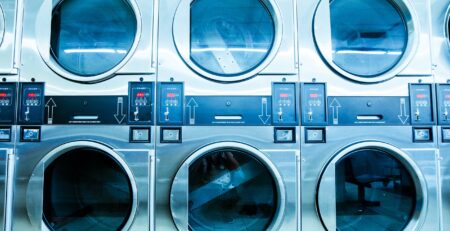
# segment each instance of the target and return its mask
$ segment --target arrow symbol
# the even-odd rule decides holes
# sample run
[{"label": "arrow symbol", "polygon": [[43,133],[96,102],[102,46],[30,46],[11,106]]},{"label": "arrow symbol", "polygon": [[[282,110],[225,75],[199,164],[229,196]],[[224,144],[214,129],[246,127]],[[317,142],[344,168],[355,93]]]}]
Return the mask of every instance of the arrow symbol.
[{"label": "arrow symbol", "polygon": [[117,111],[115,115],[114,113],[114,116],[116,120],[119,123],[117,124],[121,124],[125,118],[126,116],[123,111],[123,97],[118,97],[117,100]]},{"label": "arrow symbol", "polygon": [[194,123],[195,125],[196,109],[198,106],[198,105],[194,98],[190,98],[190,99],[187,104],[187,106],[189,109],[189,124],[193,125]]},{"label": "arrow symbol", "polygon": [[339,108],[341,108],[341,104],[339,102],[336,98],[334,98],[331,103],[330,106],[332,109],[333,123],[334,125],[338,125],[339,123]]},{"label": "arrow symbol", "polygon": [[30,111],[30,107],[27,107],[27,109],[24,114],[25,114],[25,121],[29,121],[30,120],[29,117]]},{"label": "arrow symbol", "polygon": [[54,100],[52,99],[54,98],[50,98],[46,104],[45,105],[46,109],[47,107],[47,118],[48,124],[52,124],[53,122],[54,112],[54,108],[57,107],[57,106]]},{"label": "arrow symbol", "polygon": [[409,115],[407,115],[406,108],[406,103],[405,98],[401,98],[400,101],[400,115],[398,115],[399,120],[403,123],[401,124],[405,124],[409,118]]},{"label": "arrow symbol", "polygon": [[264,125],[267,124],[271,116],[269,114],[268,116],[268,111],[267,98],[262,98],[261,101],[261,115],[258,116]]}]

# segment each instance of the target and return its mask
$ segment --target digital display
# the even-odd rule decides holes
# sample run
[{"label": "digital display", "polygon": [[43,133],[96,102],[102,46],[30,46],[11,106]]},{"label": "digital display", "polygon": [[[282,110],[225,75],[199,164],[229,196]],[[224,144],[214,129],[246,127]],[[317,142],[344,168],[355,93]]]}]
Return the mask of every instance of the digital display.
[{"label": "digital display", "polygon": [[174,98],[176,95],[173,93],[167,93],[167,97]]},{"label": "digital display", "polygon": [[26,95],[30,98],[36,97],[38,95],[35,93],[29,93]]},{"label": "digital display", "polygon": [[139,92],[135,95],[138,97],[145,97],[145,93],[143,92]]},{"label": "digital display", "polygon": [[312,98],[317,98],[318,96],[318,94],[316,93],[313,93],[309,94],[309,97]]},{"label": "digital display", "polygon": [[421,99],[426,98],[426,95],[424,94],[418,94],[417,93],[416,98]]},{"label": "digital display", "polygon": [[449,99],[450,98],[450,94],[446,94],[445,97],[447,99]]},{"label": "digital display", "polygon": [[281,93],[280,96],[281,98],[285,98],[289,97],[289,94],[285,93]]},{"label": "digital display", "polygon": [[3,92],[0,92],[0,97],[7,97],[7,93]]}]

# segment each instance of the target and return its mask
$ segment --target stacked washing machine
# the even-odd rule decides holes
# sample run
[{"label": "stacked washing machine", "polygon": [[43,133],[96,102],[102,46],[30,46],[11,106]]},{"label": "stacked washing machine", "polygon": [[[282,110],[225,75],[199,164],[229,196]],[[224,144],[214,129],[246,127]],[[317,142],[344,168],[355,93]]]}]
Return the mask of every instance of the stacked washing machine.
[{"label": "stacked washing machine", "polygon": [[20,8],[19,1],[15,0],[5,0],[0,2],[0,230],[11,230],[12,189],[12,185],[14,168],[14,145],[15,127],[16,97],[18,77],[18,58],[20,54],[18,37],[20,37],[18,26]]},{"label": "stacked washing machine", "polygon": [[449,114],[450,98],[450,39],[449,35],[450,17],[450,1],[446,0],[434,0],[432,3],[432,34],[433,68],[436,81],[437,97],[438,140],[441,160],[440,163],[440,178],[441,188],[440,192],[442,215],[441,230],[450,230],[450,189],[449,185],[450,179],[450,126]]},{"label": "stacked washing machine", "polygon": [[438,155],[436,141],[436,122],[430,48],[429,0],[382,0],[372,1],[350,0],[315,1],[299,1],[299,53],[302,106],[301,149],[301,190],[302,230],[439,230],[438,183],[437,179]]},{"label": "stacked washing machine", "polygon": [[158,64],[156,154],[156,212],[155,224],[157,230],[299,230],[299,180],[297,175],[299,169],[298,98],[297,85],[298,79],[295,18],[296,1],[292,0],[249,0],[245,1],[237,0],[212,1],[207,0],[182,0],[178,1],[160,1]]},{"label": "stacked washing machine", "polygon": [[124,1],[120,0],[66,0],[62,1],[46,0],[41,1],[25,0],[24,8],[20,82],[18,93],[19,100],[16,156],[13,230],[151,230],[153,219],[154,144],[151,140],[154,136],[154,105],[156,73],[156,48],[155,34],[157,18],[155,1],[135,0]]}]

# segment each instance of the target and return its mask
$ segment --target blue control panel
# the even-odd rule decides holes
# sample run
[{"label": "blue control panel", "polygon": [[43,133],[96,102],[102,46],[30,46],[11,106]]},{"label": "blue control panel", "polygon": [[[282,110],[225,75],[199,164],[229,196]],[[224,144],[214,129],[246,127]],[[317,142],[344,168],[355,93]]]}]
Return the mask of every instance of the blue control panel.
[{"label": "blue control panel", "polygon": [[438,113],[437,117],[438,119],[438,123],[441,125],[450,125],[450,84],[440,84],[436,86],[437,92],[437,105]]},{"label": "blue control panel", "polygon": [[22,83],[20,89],[20,94],[19,117],[19,124],[24,125],[39,125],[43,124],[44,114],[44,83]]},{"label": "blue control panel", "polygon": [[153,83],[149,82],[129,82],[129,90],[128,97],[129,101],[128,106],[129,106],[128,111],[128,124],[151,124],[153,121],[152,117],[153,111],[153,96],[154,88]]},{"label": "blue control panel", "polygon": [[431,84],[410,84],[410,104],[412,116],[411,121],[412,125],[431,125],[436,123],[434,116],[433,93],[433,89]]},{"label": "blue control panel", "polygon": [[305,125],[314,126],[327,125],[327,118],[326,85],[323,83],[304,83],[301,87],[302,95],[301,93],[302,103],[302,124]]},{"label": "blue control panel", "polygon": [[15,110],[17,101],[16,100],[16,91],[17,85],[14,83],[0,83],[0,125],[13,125],[15,122]]},{"label": "blue control panel", "polygon": [[274,125],[297,125],[297,109],[296,107],[297,103],[297,99],[296,84],[294,83],[274,83],[272,86],[272,120]]},{"label": "blue control panel", "polygon": [[159,86],[158,99],[159,103],[158,110],[158,124],[165,125],[182,125],[184,120],[183,118],[184,110],[184,92],[183,83],[168,82],[166,83],[160,83]]}]

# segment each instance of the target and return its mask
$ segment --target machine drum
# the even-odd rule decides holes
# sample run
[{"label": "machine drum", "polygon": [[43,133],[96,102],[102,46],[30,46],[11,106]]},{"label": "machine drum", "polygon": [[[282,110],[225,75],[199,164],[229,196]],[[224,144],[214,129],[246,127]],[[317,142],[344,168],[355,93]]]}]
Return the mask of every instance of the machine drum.
[{"label": "machine drum", "polygon": [[277,211],[277,187],[272,175],[264,164],[248,153],[231,149],[223,149],[210,152],[197,159],[189,168],[189,225],[190,229],[195,231],[202,230],[231,230],[235,231],[244,230],[262,231],[269,227]]},{"label": "machine drum", "polygon": [[403,230],[408,224],[415,210],[416,198],[416,193],[414,183],[411,175],[402,163],[389,154],[383,151],[375,149],[361,149],[350,153],[339,160],[336,164],[336,219],[337,229],[341,231],[360,230]]},{"label": "machine drum", "polygon": [[132,208],[132,189],[130,179],[126,172],[114,159],[104,152],[90,148],[81,148],[67,152],[56,159],[46,168],[44,178],[44,206],[43,217],[44,221],[51,230],[94,230],[98,231],[115,230],[119,230],[125,225],[129,218]]}]

